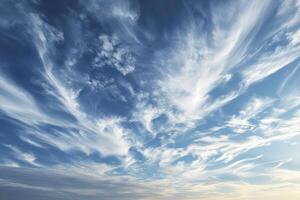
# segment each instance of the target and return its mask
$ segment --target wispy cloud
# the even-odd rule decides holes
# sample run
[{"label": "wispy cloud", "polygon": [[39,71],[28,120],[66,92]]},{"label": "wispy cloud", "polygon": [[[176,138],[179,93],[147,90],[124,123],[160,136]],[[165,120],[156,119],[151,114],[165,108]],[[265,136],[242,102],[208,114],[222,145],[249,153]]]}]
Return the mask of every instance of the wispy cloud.
[{"label": "wispy cloud", "polygon": [[298,0],[282,1],[211,1],[203,2],[189,1],[168,3],[119,0],[113,1],[93,1],[54,2],[50,4],[42,1],[16,2],[3,1],[0,5],[0,54],[5,56],[0,58],[0,166],[0,197],[11,199],[20,198],[18,194],[31,199],[175,199],[235,199],[240,200],[257,199],[297,199],[300,186],[298,154],[300,131],[299,51],[300,4]]}]

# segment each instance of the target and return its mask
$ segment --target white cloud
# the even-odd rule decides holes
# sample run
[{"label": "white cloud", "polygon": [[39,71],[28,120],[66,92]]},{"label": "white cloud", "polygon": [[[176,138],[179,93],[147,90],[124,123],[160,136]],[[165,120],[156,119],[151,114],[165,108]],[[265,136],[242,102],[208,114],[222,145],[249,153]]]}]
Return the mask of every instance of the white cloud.
[{"label": "white cloud", "polygon": [[258,119],[258,115],[273,104],[274,100],[273,100],[269,98],[252,98],[245,108],[239,112],[239,115],[236,115],[232,116],[230,120],[228,121],[227,126],[229,127],[234,131],[238,133],[243,133],[247,131],[253,131],[257,127],[249,121],[252,119]]},{"label": "white cloud", "polygon": [[288,38],[290,41],[291,45],[295,46],[299,44],[300,42],[300,30],[298,30],[294,32],[289,34],[288,37]]},{"label": "white cloud", "polygon": [[4,162],[0,163],[0,166],[11,167],[20,167],[20,165],[16,162],[9,160],[5,160]]},{"label": "white cloud", "polygon": [[[120,177],[104,175],[115,168],[127,170],[129,175],[136,176],[140,173],[152,171],[161,175],[162,179],[154,180],[147,179],[147,185],[155,186],[149,190],[142,190],[141,199],[153,198],[153,195],[145,197],[145,193],[154,192],[156,187],[161,189],[162,199],[198,199],[203,196],[207,199],[211,199],[220,194],[226,199],[233,199],[233,194],[247,200],[249,191],[255,194],[268,189],[278,195],[281,189],[286,192],[299,189],[299,178],[295,171],[283,169],[285,161],[269,161],[273,164],[264,168],[267,172],[257,174],[268,177],[272,177],[275,182],[268,186],[249,183],[247,179],[255,179],[258,167],[265,164],[263,154],[248,156],[247,152],[263,147],[272,147],[272,143],[289,141],[300,135],[299,93],[286,93],[276,100],[260,97],[253,98],[236,114],[227,121],[222,118],[214,128],[202,129],[201,125],[211,125],[203,119],[218,109],[223,116],[221,108],[247,90],[251,85],[263,80],[287,66],[299,58],[299,32],[294,26],[300,19],[282,19],[282,26],[272,22],[264,24],[271,6],[272,1],[238,1],[229,3],[228,8],[223,1],[216,6],[211,6],[212,29],[206,32],[196,23],[187,23],[186,31],[181,26],[175,31],[178,36],[169,35],[170,48],[160,49],[152,64],[157,65],[161,74],[150,81],[153,91],[141,91],[138,95],[129,84],[125,85],[132,96],[136,95],[135,109],[130,120],[113,116],[98,118],[90,115],[82,109],[79,99],[81,87],[75,87],[68,81],[69,71],[62,75],[52,59],[52,51],[56,43],[63,42],[66,35],[45,22],[37,15],[31,15],[27,18],[32,26],[33,42],[36,47],[43,66],[41,72],[45,81],[43,87],[47,93],[60,102],[59,108],[73,116],[76,120],[71,124],[52,117],[39,109],[33,97],[23,89],[1,75],[0,80],[0,109],[11,117],[30,125],[24,128],[24,134],[19,136],[22,141],[33,146],[43,148],[43,144],[48,144],[70,155],[75,150],[89,155],[96,152],[104,156],[116,156],[121,159],[121,165],[116,167],[90,161],[83,161],[70,164],[60,163],[52,168],[84,175],[89,174],[96,178],[105,178],[105,184]],[[101,25],[107,24],[102,21],[109,19],[117,20],[112,26],[119,27],[125,36],[119,33],[111,35],[101,34],[98,39],[99,47],[96,51],[97,56],[94,60],[93,67],[103,67],[107,65],[116,69],[124,76],[134,72],[139,63],[133,54],[135,50],[123,43],[125,37],[128,44],[134,41],[139,43],[133,29],[139,17],[138,9],[131,10],[131,4],[126,1],[117,1],[116,5],[108,1],[92,1],[88,3],[81,2],[98,20]],[[160,138],[162,142],[155,147],[148,147],[142,139],[137,138],[123,126],[123,122],[141,122],[144,127],[135,134],[139,136],[149,131],[153,139],[159,133],[167,133]],[[9,146],[17,159],[38,167],[36,154],[25,152],[15,146]],[[104,195],[106,191],[67,188],[65,191],[77,194],[86,194]],[[141,164],[127,152],[133,145],[145,158],[145,162]],[[168,117],[168,121],[163,128],[156,130],[153,120],[163,115]],[[261,38],[259,45],[253,48],[254,42],[263,25],[272,27]],[[240,71],[242,76],[240,88],[228,91],[224,86],[234,83]],[[69,70],[78,62],[73,53],[65,62]],[[55,125],[65,129],[46,130],[37,126],[44,123]],[[263,53],[265,42],[271,41],[270,46],[280,43],[279,47]],[[282,83],[279,91],[285,90],[289,80],[297,71],[293,69],[291,75]],[[280,7],[278,15],[286,15],[291,8],[289,1],[286,8]],[[183,141],[182,147],[174,147],[178,136],[186,137]],[[227,175],[237,176],[238,181],[219,178]],[[238,133],[250,132],[243,135],[228,133],[226,127]],[[18,163],[6,161],[5,165],[18,167]],[[90,80],[90,85],[97,87],[102,84]],[[221,89],[222,95],[214,95],[215,89]],[[133,179],[133,182],[145,184],[144,180]],[[122,196],[129,193],[127,185],[123,191]],[[37,188],[21,185],[17,186],[44,190],[46,188]],[[276,32],[284,29],[279,38]],[[82,20],[87,20],[87,16],[80,15]],[[193,160],[185,160],[186,155]],[[122,179],[126,184],[131,181]],[[133,188],[140,187],[137,183]],[[270,20],[277,22],[277,18]],[[109,83],[115,81],[110,78]],[[285,189],[290,186],[291,190]]]},{"label": "white cloud", "polygon": [[132,52],[129,48],[122,44],[117,36],[113,36],[111,37],[107,35],[100,35],[99,37],[100,45],[98,53],[97,51],[97,56],[94,60],[94,67],[103,67],[107,66],[116,68],[121,74],[125,76],[126,75],[134,71],[135,70],[135,66],[136,60]]},{"label": "white cloud", "polygon": [[[47,83],[51,87],[46,87],[47,92],[55,97],[63,105],[62,109],[64,109],[76,118],[79,123],[64,123],[60,120],[56,120],[42,112],[38,108],[35,104],[33,98],[28,94],[1,77],[1,89],[11,96],[0,95],[0,101],[3,101],[3,105],[2,109],[14,118],[19,119],[24,122],[28,121],[29,125],[36,125],[41,122],[48,123],[64,127],[74,128],[78,130],[76,131],[59,132],[59,137],[57,137],[38,129],[31,134],[35,134],[38,138],[47,143],[58,147],[63,150],[68,150],[77,148],[88,154],[94,151],[98,151],[106,155],[118,154],[119,155],[126,155],[128,148],[128,144],[125,138],[126,134],[117,119],[100,119],[90,120],[86,114],[80,110],[79,102],[77,102],[78,90],[74,90],[66,87],[54,72],[54,66],[51,59],[49,50],[52,46],[52,42],[56,42],[62,39],[62,34],[58,34],[58,31],[44,22],[36,15],[30,15],[29,19],[32,24],[33,28],[32,30],[35,37],[34,41],[40,57],[42,61],[44,69],[43,75]],[[35,143],[35,145],[40,145],[42,144]],[[26,136],[23,135],[23,141]],[[14,102],[10,101],[14,98]],[[27,142],[30,140],[27,137]]]},{"label": "white cloud", "polygon": [[[229,76],[230,72],[246,55],[247,49],[259,29],[264,18],[263,14],[268,5],[269,1],[264,1],[264,3],[251,2],[247,3],[243,2],[237,4],[233,10],[242,10],[238,16],[231,16],[227,14],[222,15],[217,12],[212,12],[213,26],[213,44],[209,44],[207,36],[203,33],[199,32],[192,22],[187,32],[181,30],[179,36],[175,37],[174,48],[165,50],[168,52],[162,51],[157,61],[162,67],[163,79],[156,82],[158,86],[156,90],[155,100],[158,102],[158,109],[163,110],[173,124],[182,123],[189,127],[193,127],[194,122],[203,118],[237,97],[243,91],[239,90],[233,92],[231,91],[216,99],[213,99],[211,93],[214,89],[230,80]],[[232,17],[239,19],[233,23],[228,23],[232,21]],[[223,26],[224,22],[231,25],[227,27]],[[224,41],[224,35],[229,38]],[[220,11],[225,9],[220,7]]]},{"label": "white cloud", "polygon": [[29,165],[38,166],[36,167],[42,166],[36,162],[36,158],[34,154],[27,152],[25,152],[21,150],[15,146],[9,145],[4,145],[7,147],[14,153],[16,158],[22,161],[31,164]]},{"label": "white cloud", "polygon": [[73,150],[78,150],[83,152],[88,155],[94,152],[98,152],[102,155],[117,155],[122,156],[127,155],[130,146],[126,139],[127,134],[124,129],[120,125],[120,120],[112,118],[110,119],[102,119],[95,124],[91,124],[90,123],[91,127],[79,126],[77,131],[72,130],[58,131],[53,131],[50,133],[45,132],[41,130],[31,133],[31,134],[47,144],[51,145],[63,151],[69,152]]},{"label": "white cloud", "polygon": [[300,49],[299,47],[295,47],[295,48],[288,46],[285,48],[281,48],[277,49],[274,53],[265,55],[260,59],[259,59],[255,65],[249,67],[245,70],[242,73],[244,77],[244,83],[246,87],[249,86],[254,83],[260,81],[269,76],[275,73],[286,66],[294,61],[299,57],[298,53]]},{"label": "white cloud", "polygon": [[8,79],[4,77],[4,73],[0,78],[0,110],[4,111],[9,116],[29,125],[33,125],[41,123],[41,122],[54,124],[59,125],[63,125],[60,121],[52,118],[43,113],[37,105],[33,97],[27,92]]}]

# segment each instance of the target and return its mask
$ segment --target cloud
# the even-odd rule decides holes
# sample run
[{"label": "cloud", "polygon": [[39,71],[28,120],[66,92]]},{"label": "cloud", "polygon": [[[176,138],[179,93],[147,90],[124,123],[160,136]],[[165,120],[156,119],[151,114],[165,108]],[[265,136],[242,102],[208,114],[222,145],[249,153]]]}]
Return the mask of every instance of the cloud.
[{"label": "cloud", "polygon": [[[262,21],[264,21],[263,11],[267,8],[269,2],[265,1],[263,4],[242,2],[235,5],[230,4],[232,11],[241,9],[244,10],[235,16],[239,20],[232,22],[232,16],[228,14],[220,16],[218,11],[224,9],[216,7],[216,12],[212,12],[213,29],[212,32],[212,42],[207,37],[207,33],[199,32],[194,25],[193,21],[188,24],[188,31],[185,29],[179,30],[179,36],[174,36],[174,41],[171,49],[162,50],[157,58],[157,62],[162,67],[163,78],[157,81],[156,93],[154,96],[159,108],[157,109],[165,112],[173,124],[184,123],[188,127],[193,127],[193,123],[204,118],[209,114],[222,107],[232,100],[239,96],[240,90],[227,93],[218,98],[214,99],[211,94],[215,89],[229,81],[230,71],[246,57],[247,49],[253,40],[255,35],[258,31]],[[227,27],[221,26],[225,23],[231,24]],[[251,10],[256,9],[255,15]],[[224,40],[224,34],[228,39]]]},{"label": "cloud", "polygon": [[27,124],[31,125],[48,122],[46,123],[60,124],[60,122],[48,116],[42,112],[31,95],[23,89],[19,87],[14,83],[9,80],[2,75],[0,78],[0,92],[1,90],[0,99],[0,108],[3,112],[9,116]]},{"label": "cloud", "polygon": [[[35,44],[43,64],[45,74],[44,74],[46,82],[52,87],[45,88],[49,94],[53,95],[64,107],[63,108],[76,118],[78,124],[75,125],[77,132],[70,131],[66,134],[62,132],[58,133],[59,137],[54,137],[51,135],[43,133],[37,133],[40,138],[45,142],[55,146],[62,150],[77,149],[89,154],[94,150],[100,151],[99,152],[104,155],[113,154],[123,155],[127,153],[128,145],[126,141],[124,132],[121,126],[116,124],[118,123],[118,118],[104,119],[95,119],[91,120],[88,115],[81,110],[79,102],[77,100],[80,90],[75,90],[64,85],[55,73],[54,68],[54,64],[51,59],[51,53],[47,50],[54,48],[52,41],[53,42],[61,39],[59,32],[49,25],[45,23],[36,15],[31,15],[30,19],[32,23],[35,39]],[[55,37],[52,39],[48,39],[49,35]],[[93,142],[96,145],[92,145]]]},{"label": "cloud", "polygon": [[[9,153],[0,158],[1,166],[0,175],[0,198],[11,199],[25,198],[32,199],[197,199],[254,199],[252,193],[257,194],[257,199],[287,197],[297,199],[300,182],[295,169],[299,164],[296,154],[300,131],[300,94],[298,89],[299,33],[299,1],[275,2],[271,1],[193,2],[159,3],[118,0],[114,1],[87,1],[81,1],[66,5],[60,1],[51,4],[57,13],[53,14],[47,2],[33,1],[29,4],[20,1],[17,6],[1,6],[0,32],[6,36],[0,42],[10,48],[0,49],[10,62],[1,59],[0,92],[0,127],[6,127],[0,130],[0,151]],[[22,69],[24,62],[31,66]],[[29,49],[29,54],[20,53]],[[9,52],[16,53],[10,57]]]},{"label": "cloud", "polygon": [[143,186],[142,184],[128,180],[116,180],[104,178],[100,179],[96,179],[93,177],[81,175],[80,176],[72,175],[59,171],[38,169],[14,168],[1,167],[1,177],[0,182],[1,198],[10,199],[21,198],[36,199],[40,199],[40,198],[49,200],[60,199],[100,199],[151,199],[155,197],[159,199],[162,195],[160,190],[154,187],[148,186]]},{"label": "cloud", "polygon": [[94,60],[94,63],[93,61],[95,67],[103,67],[107,66],[115,68],[124,76],[134,71],[135,69],[135,62],[136,62],[135,58],[133,54],[128,47],[122,47],[120,42],[117,37],[118,36],[110,37],[106,35],[101,35],[100,37],[99,35],[100,47],[98,53],[97,51],[97,56]]},{"label": "cloud", "polygon": [[[34,154],[28,152],[24,152],[17,148],[17,147],[10,145],[4,145],[8,148],[14,153],[16,158],[21,161],[23,161],[33,166],[41,166],[36,162],[36,158]],[[16,167],[18,167],[18,164],[16,164],[13,162],[8,162],[11,164]],[[6,164],[7,166],[7,163]]]},{"label": "cloud", "polygon": [[244,109],[240,111],[238,116],[233,116],[228,122],[227,126],[231,128],[234,131],[238,133],[243,133],[247,131],[253,131],[257,127],[248,120],[254,119],[258,119],[258,115],[273,104],[274,100],[266,98],[264,99],[254,98],[250,100],[250,101]]},{"label": "cloud", "polygon": [[262,57],[255,65],[255,66],[250,67],[243,71],[244,81],[246,86],[248,86],[258,81],[260,81],[269,76],[275,73],[279,70],[296,60],[298,56],[297,52],[299,51],[299,47],[294,48],[289,46],[285,47],[287,48],[281,48],[277,49],[277,51],[270,55],[268,54]]}]

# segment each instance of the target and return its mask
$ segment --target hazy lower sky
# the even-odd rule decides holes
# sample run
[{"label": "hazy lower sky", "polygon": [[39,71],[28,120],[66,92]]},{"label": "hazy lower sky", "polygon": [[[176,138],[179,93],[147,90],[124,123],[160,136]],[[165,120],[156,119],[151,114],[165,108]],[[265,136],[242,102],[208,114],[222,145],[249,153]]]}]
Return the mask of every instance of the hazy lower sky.
[{"label": "hazy lower sky", "polygon": [[300,200],[300,0],[0,0],[0,200],[26,199],[35,200],[248,200]]}]

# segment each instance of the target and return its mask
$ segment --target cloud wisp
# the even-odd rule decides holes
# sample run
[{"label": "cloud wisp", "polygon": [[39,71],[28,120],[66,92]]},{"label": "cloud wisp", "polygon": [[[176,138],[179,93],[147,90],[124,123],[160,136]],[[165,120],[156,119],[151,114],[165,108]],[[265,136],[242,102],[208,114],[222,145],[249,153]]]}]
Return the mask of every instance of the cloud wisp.
[{"label": "cloud wisp", "polygon": [[231,199],[242,200],[271,198],[276,199],[298,199],[300,186],[299,172],[300,112],[299,67],[300,63],[300,4],[298,0],[280,1],[187,1],[169,2],[124,0],[60,1],[4,1],[0,3],[0,158],[0,198],[13,199],[24,197],[35,199],[160,199]]}]

